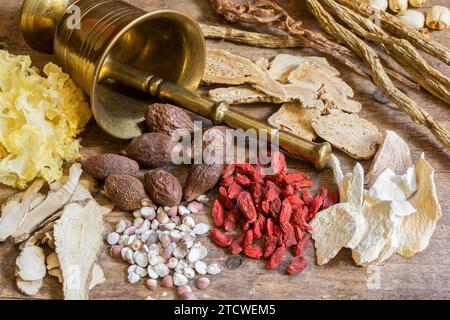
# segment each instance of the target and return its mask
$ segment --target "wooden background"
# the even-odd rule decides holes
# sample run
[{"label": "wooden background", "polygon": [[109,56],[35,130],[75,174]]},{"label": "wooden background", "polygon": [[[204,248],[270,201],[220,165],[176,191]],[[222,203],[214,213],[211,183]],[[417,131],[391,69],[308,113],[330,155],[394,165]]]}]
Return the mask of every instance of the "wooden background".
[{"label": "wooden background", "polygon": [[[277,272],[264,270],[264,263],[240,257],[231,257],[224,250],[217,248],[206,237],[202,240],[211,250],[206,262],[218,262],[224,271],[219,276],[211,276],[211,287],[206,291],[196,293],[202,299],[411,299],[450,298],[450,218],[448,214],[450,202],[446,194],[450,188],[449,170],[449,152],[444,151],[427,130],[415,124],[392,104],[388,102],[371,82],[354,75],[345,68],[330,61],[341,70],[343,78],[355,89],[356,97],[364,106],[361,116],[373,122],[381,131],[394,130],[408,142],[415,162],[423,151],[436,171],[435,177],[443,214],[427,250],[411,258],[405,258],[395,255],[382,265],[371,269],[359,268],[352,262],[350,250],[343,250],[328,265],[321,267],[316,266],[313,249],[310,245],[306,253],[310,263],[306,271],[297,276],[289,277],[284,274],[287,258]],[[126,279],[126,263],[114,260],[108,256],[106,244],[98,260],[107,275],[106,282],[91,292],[91,299],[142,299],[150,295],[156,299],[175,299],[174,290],[165,288],[152,293],[141,284],[129,285]],[[19,16],[21,0],[0,0],[0,46],[15,54],[30,54],[36,66],[41,67],[49,61],[53,61],[54,57],[37,53],[28,48],[21,38],[19,30]],[[148,10],[163,8],[178,9],[190,14],[201,22],[215,24],[219,23],[207,0],[135,0],[130,2]],[[0,299],[18,299],[27,298],[17,291],[14,278],[14,263],[19,250],[10,242],[0,244]],[[92,121],[82,136],[83,154],[88,155],[108,151],[119,152],[126,142],[113,139],[102,132]],[[252,59],[263,56],[269,58],[281,52],[296,54],[318,54],[311,50],[270,50],[211,41],[207,44],[212,47],[224,48]],[[416,100],[448,129],[450,129],[449,107],[441,103],[425,92],[408,92],[409,96]],[[294,17],[304,20],[306,26],[318,30],[317,25],[307,11],[304,1],[279,0],[278,3],[285,7]],[[329,185],[333,188],[332,175],[329,169],[318,173],[308,164],[292,158],[289,163],[291,169],[298,169],[308,172],[315,183]],[[48,276],[41,291],[35,299],[62,298],[61,287],[54,278]],[[264,120],[276,110],[278,106],[260,105],[240,108]],[[432,32],[431,37],[450,46],[450,30],[442,32]],[[340,152],[336,152],[343,164],[344,170],[349,170],[356,162]],[[450,76],[450,70],[444,64],[430,57],[426,57],[433,65]],[[121,216],[130,215],[125,213],[113,213],[108,218],[108,228],[112,228]],[[15,191],[6,187],[0,187],[0,204]],[[175,171],[182,182],[185,178],[187,167],[176,167]],[[432,4],[450,5],[449,0],[431,0]],[[199,221],[211,221],[208,211],[199,217]],[[371,162],[365,162],[363,167],[368,168]],[[210,195],[214,197],[214,190]]]}]

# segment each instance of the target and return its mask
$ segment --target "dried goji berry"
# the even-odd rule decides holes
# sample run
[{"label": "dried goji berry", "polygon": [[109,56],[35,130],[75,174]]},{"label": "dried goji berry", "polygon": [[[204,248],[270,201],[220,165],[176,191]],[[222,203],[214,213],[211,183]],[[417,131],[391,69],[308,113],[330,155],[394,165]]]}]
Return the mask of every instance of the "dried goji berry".
[{"label": "dried goji berry", "polygon": [[241,220],[240,218],[240,222],[241,228],[242,228],[244,232],[246,232],[250,229],[251,223],[244,217],[243,216]]},{"label": "dried goji berry", "polygon": [[237,173],[235,177],[235,181],[242,186],[245,186],[243,187],[250,185],[251,181],[247,176]]},{"label": "dried goji berry", "polygon": [[313,219],[321,207],[323,203],[323,198],[320,196],[316,196],[309,206],[308,209],[309,215],[309,219],[311,219],[307,221],[309,221]]},{"label": "dried goji berry", "polygon": [[255,259],[260,259],[262,256],[263,255],[262,248],[257,246],[244,246],[243,251],[246,256]]},{"label": "dried goji berry", "polygon": [[281,193],[280,195],[284,198],[288,197],[294,194],[295,192],[294,187],[292,185],[289,185],[285,186],[285,188],[281,189]]},{"label": "dried goji berry", "polygon": [[239,193],[241,193],[243,190],[243,188],[235,181],[234,180],[228,188],[228,198],[231,199],[235,199]]},{"label": "dried goji berry", "polygon": [[307,259],[301,256],[294,259],[294,260],[290,262],[287,268],[287,273],[290,275],[296,274],[302,272],[306,267],[308,263]]},{"label": "dried goji berry", "polygon": [[217,245],[221,247],[227,247],[232,243],[233,239],[231,236],[227,235],[221,231],[217,229],[213,229],[210,234],[212,238]]},{"label": "dried goji berry", "polygon": [[232,200],[228,198],[228,193],[226,188],[224,187],[219,187],[218,193],[218,199],[224,208],[231,210],[234,206],[234,204]]},{"label": "dried goji berry", "polygon": [[313,182],[309,181],[298,181],[300,182],[295,182],[291,185],[294,187],[295,192],[299,192],[301,190],[305,188],[309,188],[313,186],[314,185]]},{"label": "dried goji berry", "polygon": [[236,224],[238,222],[241,215],[241,214],[238,208],[234,208],[228,213],[223,223],[223,227],[227,232],[235,230]]},{"label": "dried goji berry", "polygon": [[266,214],[270,213],[269,212],[270,207],[270,203],[267,201],[262,201],[261,204],[261,211],[265,213]]},{"label": "dried goji berry", "polygon": [[271,161],[271,166],[273,173],[272,175],[276,175],[282,173],[284,173],[287,169],[287,167],[284,154],[278,151],[274,151],[272,154]]},{"label": "dried goji berry", "polygon": [[244,247],[247,247],[252,245],[253,241],[253,230],[250,229],[246,232],[244,242]]},{"label": "dried goji berry", "polygon": [[223,225],[224,221],[224,209],[220,202],[217,200],[216,199],[213,205],[212,212],[212,214],[213,220],[215,224],[215,225],[219,227]]},{"label": "dried goji berry", "polygon": [[278,247],[270,258],[268,262],[267,267],[269,269],[276,269],[280,264],[284,255],[286,247],[284,245],[280,245],[282,246]]},{"label": "dried goji berry", "polygon": [[304,203],[300,198],[298,194],[293,194],[288,197],[289,202],[293,205],[291,206],[300,206],[300,207],[304,205]]},{"label": "dried goji berry", "polygon": [[308,207],[313,200],[313,198],[310,192],[308,191],[310,190],[304,190],[302,196],[302,198],[304,202]]},{"label": "dried goji berry", "polygon": [[259,183],[251,183],[249,186],[252,199],[253,199],[254,203],[260,203],[262,199],[262,185]]},{"label": "dried goji berry", "polygon": [[239,207],[243,215],[252,223],[256,221],[257,217],[257,213],[253,201],[249,192],[245,191],[243,191],[237,196],[236,200]]},{"label": "dried goji berry", "polygon": [[311,234],[307,233],[309,234],[304,235],[304,236],[297,244],[295,251],[294,256],[297,257],[301,256],[309,242],[309,241],[311,238]]},{"label": "dried goji berry", "polygon": [[299,226],[302,226],[305,222],[308,217],[308,208],[306,207],[302,207],[294,206],[292,210],[292,214],[291,219],[292,223],[293,223]]},{"label": "dried goji berry", "polygon": [[222,180],[220,185],[225,187],[229,187],[234,181],[234,177],[233,176],[229,176],[227,177]]},{"label": "dried goji berry", "polygon": [[233,254],[238,254],[242,252],[243,248],[244,241],[245,237],[245,234],[241,234],[239,237],[235,238],[229,247],[230,252]]},{"label": "dried goji berry", "polygon": [[273,218],[268,218],[266,221],[266,230],[268,235],[272,236],[274,233],[274,225]]},{"label": "dried goji berry", "polygon": [[247,176],[253,181],[257,183],[261,183],[263,181],[260,167],[256,165],[246,164],[237,164],[236,167],[237,168],[241,171],[241,173]]},{"label": "dried goji berry", "polygon": [[259,224],[261,233],[266,233],[266,218],[263,214],[259,213],[258,214],[257,221]]},{"label": "dried goji berry", "polygon": [[226,164],[222,173],[222,179],[226,179],[228,177],[233,175],[235,169],[235,165],[232,163],[228,164]]},{"label": "dried goji berry", "polygon": [[279,222],[282,227],[285,224],[290,222],[292,212],[292,208],[291,204],[288,199],[284,199],[282,203],[281,212],[279,218]]},{"label": "dried goji berry", "polygon": [[297,182],[308,180],[309,180],[309,176],[304,173],[300,172],[292,172],[284,175],[283,179],[283,183],[286,184],[291,185]]},{"label": "dried goji berry", "polygon": [[267,259],[271,257],[275,250],[277,246],[278,240],[278,238],[274,236],[267,235],[264,239],[264,258]]},{"label": "dried goji berry", "polygon": [[279,188],[273,181],[267,180],[266,183],[266,187],[265,200],[269,202],[271,202],[278,198],[280,194],[280,190]]},{"label": "dried goji berry", "polygon": [[303,237],[303,232],[300,226],[296,225],[292,226],[294,227],[294,231],[297,241],[300,241]]},{"label": "dried goji berry", "polygon": [[293,226],[289,223],[287,223],[280,226],[283,232],[283,242],[287,248],[289,248],[297,244],[297,241],[295,236],[295,232]]},{"label": "dried goji berry", "polygon": [[278,198],[277,198],[270,204],[269,213],[270,213],[272,217],[277,218],[281,210],[281,200]]},{"label": "dried goji berry", "polygon": [[261,228],[260,229],[260,224],[257,220],[254,224],[253,222],[253,235],[254,239],[260,239],[262,235]]},{"label": "dried goji berry", "polygon": [[339,194],[338,192],[334,192],[336,193],[329,194],[324,198],[321,210],[324,210],[335,204],[339,202]]}]

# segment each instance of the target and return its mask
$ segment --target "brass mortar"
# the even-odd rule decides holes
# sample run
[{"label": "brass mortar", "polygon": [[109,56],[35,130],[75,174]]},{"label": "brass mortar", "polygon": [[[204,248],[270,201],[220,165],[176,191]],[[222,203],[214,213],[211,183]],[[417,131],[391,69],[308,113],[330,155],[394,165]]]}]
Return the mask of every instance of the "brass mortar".
[{"label": "brass mortar", "polygon": [[148,12],[124,2],[115,0],[25,0],[22,7],[21,20],[21,29],[26,42],[37,51],[55,54],[58,62],[90,98],[91,107],[95,118],[100,127],[113,136],[124,139],[132,138],[141,134],[143,129],[143,111],[152,101],[152,96],[181,106],[188,110],[210,119],[217,125],[224,124],[232,128],[251,129],[263,129],[269,133],[277,133],[280,146],[288,152],[310,161],[319,169],[325,166],[331,155],[331,147],[329,143],[318,144],[307,141],[287,132],[281,131],[263,122],[232,109],[225,103],[216,103],[195,93],[201,81],[205,64],[205,44],[202,32],[196,21],[184,14],[173,10],[160,10]]}]

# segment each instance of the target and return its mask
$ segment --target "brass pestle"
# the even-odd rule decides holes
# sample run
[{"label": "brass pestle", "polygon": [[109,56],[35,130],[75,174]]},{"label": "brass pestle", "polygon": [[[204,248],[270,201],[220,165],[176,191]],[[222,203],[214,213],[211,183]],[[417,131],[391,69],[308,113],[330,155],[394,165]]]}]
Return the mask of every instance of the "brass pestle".
[{"label": "brass pestle", "polygon": [[196,93],[202,77],[205,65],[205,43],[200,27],[193,19],[182,13],[172,10],[160,10],[148,12],[121,1],[111,0],[25,0],[22,7],[21,20],[21,29],[26,42],[37,51],[55,54],[58,62],[90,98],[91,107],[95,118],[100,127],[113,136],[124,139],[130,139],[142,133],[143,111],[152,101],[152,96],[162,100],[176,104],[190,111],[212,120],[215,125],[223,124],[232,128],[264,130],[270,138],[273,133],[278,136],[279,145],[286,151],[309,161],[318,169],[325,167],[333,152],[329,143],[314,143],[300,138],[290,133],[282,131],[250,116],[232,109],[224,102],[215,102]]}]

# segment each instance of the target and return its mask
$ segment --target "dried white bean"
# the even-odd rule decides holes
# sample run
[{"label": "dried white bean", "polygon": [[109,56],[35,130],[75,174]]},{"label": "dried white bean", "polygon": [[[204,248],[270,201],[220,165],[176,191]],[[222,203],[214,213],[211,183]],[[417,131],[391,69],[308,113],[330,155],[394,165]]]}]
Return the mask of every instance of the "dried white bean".
[{"label": "dried white bean", "polygon": [[220,273],[221,271],[220,266],[219,268],[218,264],[212,264],[207,267],[207,272],[212,275],[216,275]]},{"label": "dried white bean", "polygon": [[168,267],[164,264],[162,263],[158,263],[154,268],[155,272],[157,273],[159,277],[164,278],[165,276],[169,275],[170,271]]},{"label": "dried white bean", "polygon": [[144,219],[153,220],[156,216],[156,210],[154,208],[148,207],[144,207],[140,209],[140,214],[141,212],[142,217],[146,218]]},{"label": "dried white bean", "polygon": [[128,274],[128,281],[132,284],[139,282],[141,278],[140,276],[133,272],[132,272]]},{"label": "dried white bean", "polygon": [[188,280],[186,276],[180,273],[175,273],[173,276],[174,285],[177,286],[182,286],[187,284],[188,282]]},{"label": "dried white bean", "polygon": [[192,268],[188,267],[183,270],[183,274],[189,279],[193,279],[195,276],[195,272]]},{"label": "dried white bean", "polygon": [[210,229],[209,225],[205,223],[198,223],[193,229],[196,235],[204,235],[208,233]]},{"label": "dried white bean", "polygon": [[191,213],[189,209],[186,207],[181,205],[179,206],[178,207],[178,212],[180,216],[183,216]]},{"label": "dried white bean", "polygon": [[159,221],[155,219],[151,222],[151,229],[153,230],[157,230],[159,226]]},{"label": "dried white bean", "polygon": [[192,263],[194,263],[199,260],[200,260],[201,251],[200,251],[199,247],[192,247],[187,255],[187,260]]},{"label": "dried white bean", "polygon": [[158,279],[159,277],[157,273],[155,272],[154,267],[150,266],[148,266],[147,270],[148,276],[152,279]]},{"label": "dried white bean", "polygon": [[196,261],[194,267],[197,273],[201,275],[205,275],[207,272],[207,266],[205,262],[201,261]]},{"label": "dried white bean", "polygon": [[188,216],[187,216],[183,218],[182,223],[187,226],[191,229],[195,227],[196,224],[194,219],[192,217]]},{"label": "dried white bean", "polygon": [[173,257],[171,258],[170,258],[167,264],[167,266],[171,269],[175,269],[178,264],[178,259],[174,257]]},{"label": "dried white bean", "polygon": [[147,270],[143,267],[137,266],[135,272],[137,274],[142,278],[146,276],[147,276]]},{"label": "dried white bean", "polygon": [[125,220],[121,220],[117,223],[116,228],[116,232],[119,233],[123,233],[127,227],[127,224]]},{"label": "dried white bean", "polygon": [[209,198],[205,195],[200,195],[200,196],[196,198],[196,201],[201,203],[205,203],[209,202]]},{"label": "dried white bean", "polygon": [[120,237],[119,233],[115,232],[112,232],[107,235],[107,242],[109,245],[113,245],[117,244]]},{"label": "dried white bean", "polygon": [[144,268],[148,266],[149,262],[148,255],[141,252],[134,252],[133,257],[134,262],[139,266]]}]

